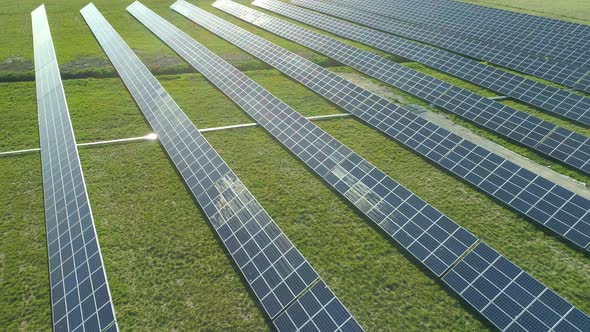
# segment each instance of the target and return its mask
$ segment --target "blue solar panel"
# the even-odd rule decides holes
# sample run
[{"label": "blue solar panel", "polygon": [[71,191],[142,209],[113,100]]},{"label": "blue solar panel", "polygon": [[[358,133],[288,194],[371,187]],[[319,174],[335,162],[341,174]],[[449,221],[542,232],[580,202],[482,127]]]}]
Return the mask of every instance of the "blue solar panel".
[{"label": "blue solar panel", "polygon": [[[460,252],[469,255],[470,249],[476,240],[473,236],[354,153],[274,97],[260,86],[199,44],[184,33],[141,5],[137,3],[127,8],[132,14],[233,100],[284,145],[361,211],[395,239],[403,247],[437,275],[443,275],[448,268],[453,269],[454,264],[447,265],[449,261],[462,263]],[[321,309],[322,303],[329,303],[330,295],[322,297],[319,288],[304,295],[274,320],[278,329],[290,331],[302,326],[314,331],[321,326],[331,331],[337,328],[334,324],[342,314],[337,305],[324,315]],[[177,1],[171,8],[196,21],[214,19],[213,15],[183,1]],[[579,325],[581,318],[565,316],[566,320]],[[203,64],[204,60],[217,62],[214,70]],[[356,324],[349,329],[340,328],[340,330],[354,330]],[[340,321],[347,319],[344,314]],[[578,315],[585,315],[580,310]]]},{"label": "blue solar panel", "polygon": [[481,242],[474,250],[467,255],[443,277],[443,281],[448,285],[473,307],[502,331],[590,331],[590,316],[576,308],[528,274],[485,244]]},{"label": "blue solar panel", "polygon": [[[453,264],[475,241],[475,237],[389,177],[278,99],[252,80],[181,31],[155,14],[136,2],[128,10],[153,32],[228,96],[280,142],[347,199],[437,275],[441,274]],[[171,7],[175,10],[190,16],[193,12],[208,13],[185,2],[177,2]],[[207,65],[206,62],[214,62],[215,66]]]},{"label": "blue solar panel", "polygon": [[[379,3],[368,1],[361,1],[353,0],[336,2],[381,15],[420,25],[446,33],[478,40],[507,49],[513,49],[541,57],[550,57],[558,61],[567,63],[586,68],[590,63],[589,43],[590,32],[583,33],[580,28],[586,28],[582,25],[549,19],[456,2],[447,1],[437,2],[423,2],[419,1],[403,2],[392,1]],[[550,29],[540,27],[534,23],[548,23],[555,23]],[[570,33],[557,25],[564,25],[579,32]]]},{"label": "blue solar panel", "polygon": [[[590,125],[590,99],[576,94],[528,79],[456,54],[411,41],[380,31],[348,22],[319,13],[278,1],[257,1],[255,4],[296,20],[341,36],[426,65],[476,84],[558,115],[583,124]],[[271,29],[288,29],[290,25],[282,24],[280,20],[257,14],[266,18],[255,23],[259,26]],[[375,26],[378,19],[373,19],[367,16],[355,21]],[[359,11],[350,10],[345,18],[352,20],[362,15]],[[326,5],[322,11],[329,14],[334,12]],[[219,8],[229,2],[217,1]]]},{"label": "blue solar panel", "polygon": [[[567,164],[583,172],[590,173],[590,153],[587,152],[590,147],[590,139],[505,105],[440,80],[335,39],[296,25],[276,20],[272,22],[281,22],[280,28],[276,28],[269,18],[256,23],[280,35],[333,58],[358,70],[432,103],[437,106],[463,117],[477,124]],[[550,137],[555,130],[567,135],[561,137],[561,144],[550,149],[545,147],[545,139]],[[253,3],[266,7],[281,6],[277,1],[258,0]],[[578,146],[572,150],[570,146]]]},{"label": "blue solar panel", "polygon": [[172,99],[156,79],[94,6],[90,4],[80,11],[132,95],[144,115],[160,139],[161,143],[186,184],[197,201],[269,317],[275,317],[288,307],[290,303],[306,293],[308,288],[320,281],[319,276],[237,177]]},{"label": "blue solar panel", "polygon": [[113,306],[81,166],[51,35],[44,6],[42,5],[31,13],[32,22],[37,100],[39,115],[39,124],[47,238],[53,326],[53,331],[100,331],[108,328],[112,331],[118,330]]},{"label": "blue solar panel", "polygon": [[363,331],[356,321],[352,318],[346,309],[342,304],[322,281],[313,286],[308,292],[298,299],[288,308],[275,319],[275,325],[280,332],[311,331],[322,331],[359,332]]},{"label": "blue solar panel", "polygon": [[[514,50],[503,49],[480,41],[448,34],[440,31],[427,29],[419,26],[385,18],[378,15],[363,13],[362,11],[341,6],[336,6],[319,1],[301,0],[291,0],[292,3],[311,9],[328,12],[332,15],[400,36],[436,46],[454,52],[485,61],[504,67],[535,76],[582,91],[590,92],[590,81],[586,81],[589,70],[585,68],[549,60]],[[258,0],[254,4],[263,4],[268,2]]]},{"label": "blue solar panel", "polygon": [[[201,15],[195,17],[197,23],[281,71],[360,118],[373,127],[410,148],[482,190],[528,216],[539,223],[548,227],[579,246],[586,247],[590,242],[590,214],[584,212],[590,210],[590,201],[572,193],[520,167],[413,114],[313,63],[293,53],[230,23],[214,17]],[[244,20],[262,27],[272,26],[271,31],[287,31],[292,25],[278,19],[230,1],[216,1],[215,7]],[[554,213],[541,213],[539,209],[552,209]],[[554,199],[554,190],[556,194],[564,199]],[[346,91],[346,95],[338,96],[342,91]]]}]

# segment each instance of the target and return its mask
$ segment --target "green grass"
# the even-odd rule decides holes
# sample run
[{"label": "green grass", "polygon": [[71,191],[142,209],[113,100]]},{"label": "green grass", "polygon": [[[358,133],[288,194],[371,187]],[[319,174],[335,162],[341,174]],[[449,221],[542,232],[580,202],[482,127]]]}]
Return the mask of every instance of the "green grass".
[{"label": "green grass", "polygon": [[[83,0],[60,0],[46,3],[46,9],[59,64],[64,78],[96,77],[115,77],[116,73],[108,63],[106,57],[79,12],[89,1]],[[0,50],[0,81],[33,80],[32,63],[32,38],[30,12],[40,4],[36,1],[12,1],[0,7],[0,21],[2,25],[0,36],[3,46]],[[101,12],[122,37],[154,73],[166,74],[191,72],[195,71],[125,10],[132,1],[112,1],[101,0],[93,2]],[[169,8],[171,1],[148,0],[141,2],[187,33],[214,52],[241,69],[253,69],[268,68],[268,66],[232,45],[225,42],[208,31]],[[336,62],[296,44],[254,27],[210,6],[213,1],[201,0],[193,3],[221,17],[322,65],[334,65]],[[379,53],[391,59],[399,59],[399,57]],[[249,4],[248,0],[240,0],[243,4]]]},{"label": "green grass", "polygon": [[43,197],[41,179],[40,159],[38,155],[29,155],[13,158],[0,158],[0,295],[0,327],[6,331],[14,330],[31,331],[49,330],[51,326],[51,316],[50,297],[48,279],[48,264],[44,217]]},{"label": "green grass", "polygon": [[[79,149],[117,315],[122,330],[141,331],[197,330],[264,331],[271,329],[266,317],[157,142],[146,142]],[[206,137],[365,328],[370,331],[484,331],[492,329],[484,321],[354,209],[259,127],[206,133]],[[557,237],[384,136],[352,118],[316,122],[321,127],[500,252],[581,309],[590,313],[590,259]],[[38,153],[12,157],[0,157],[0,331],[42,331],[51,329],[51,321],[41,176]],[[253,122],[198,73],[185,74],[190,68],[124,10],[127,1],[100,1],[95,4],[155,73],[183,72],[157,77],[198,128]],[[151,131],[119,78],[64,79],[64,86],[78,143],[145,135]],[[214,51],[246,70],[246,74],[305,116],[339,113],[343,111],[275,70],[260,70],[268,67],[168,9],[169,2],[149,1],[143,2]],[[78,12],[86,1],[53,1],[46,5],[59,60],[66,77],[79,76],[78,64],[106,59]],[[0,83],[0,151],[29,148],[39,146],[34,82]],[[10,2],[0,8],[0,39],[9,42],[0,51],[0,60],[15,56],[31,59],[29,11],[38,5],[32,1]],[[589,178],[451,115],[452,120],[517,152],[589,184]],[[326,66],[334,63],[306,49],[240,22],[241,26]],[[511,101],[514,107],[590,136],[590,130]],[[490,97],[493,93],[411,62],[408,66]],[[112,67],[87,67],[90,76],[113,76]],[[413,104],[423,102],[394,88],[386,87]],[[225,18],[230,18],[207,5],[203,7]],[[332,71],[355,72],[348,68],[332,67]]]},{"label": "green grass", "polygon": [[[103,79],[72,79],[63,81],[69,109],[77,141],[80,143],[146,135],[151,131],[119,77]],[[161,83],[174,98],[182,109],[189,114],[199,112],[196,124],[200,128],[214,127],[253,122],[247,115],[234,107],[231,101],[199,74],[160,76]],[[34,82],[18,82],[16,83],[0,83],[0,151],[24,149],[38,146],[38,124]],[[298,111],[305,115],[321,115],[339,113],[343,112],[330,106],[302,85],[283,78],[274,70],[246,72],[250,77],[269,89],[271,92],[299,103],[309,100],[310,103]],[[216,113],[212,110],[223,110]]]}]

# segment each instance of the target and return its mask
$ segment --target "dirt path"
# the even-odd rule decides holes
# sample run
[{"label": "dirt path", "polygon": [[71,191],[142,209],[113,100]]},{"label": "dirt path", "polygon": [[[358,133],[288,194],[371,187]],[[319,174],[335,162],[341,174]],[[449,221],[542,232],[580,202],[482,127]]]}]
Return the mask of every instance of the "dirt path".
[{"label": "dirt path", "polygon": [[336,72],[336,74],[362,87],[399,105],[411,108],[413,112],[437,125],[490,151],[514,163],[567,189],[590,200],[590,189],[584,184],[533,161],[498,144],[480,136],[465,127],[456,124],[449,119],[443,114],[434,112],[419,105],[410,104],[401,96],[396,94],[388,88],[375,83],[368,78],[360,74],[354,73],[340,73]]}]

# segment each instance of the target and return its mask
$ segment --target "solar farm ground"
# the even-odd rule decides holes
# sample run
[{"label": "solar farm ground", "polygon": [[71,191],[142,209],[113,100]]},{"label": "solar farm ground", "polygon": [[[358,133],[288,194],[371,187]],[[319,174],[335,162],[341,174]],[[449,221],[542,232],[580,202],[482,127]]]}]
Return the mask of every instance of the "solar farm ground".
[{"label": "solar farm ground", "polygon": [[[80,148],[81,159],[119,324],[122,330],[147,331],[233,330],[262,332],[271,328],[205,219],[157,142],[147,142]],[[364,218],[259,127],[204,133],[212,144],[349,309],[367,331],[476,331],[493,329],[371,225]],[[317,122],[321,127],[490,245],[585,312],[590,312],[590,258],[519,215],[351,117]],[[47,253],[39,154],[0,157],[0,330],[45,331],[52,327],[47,268]],[[77,143],[146,135],[151,131],[78,12],[88,2],[63,0],[45,3],[62,74]],[[166,89],[199,128],[254,122],[124,10],[130,1],[95,1],[106,18],[156,74]],[[0,151],[38,147],[37,113],[32,68],[32,45],[30,13],[40,2],[9,0],[0,9]],[[247,73],[246,74],[306,116],[342,113],[341,109],[167,8],[173,1],[143,1],[144,4]],[[335,71],[358,75],[358,80],[370,80],[307,49],[239,21],[209,6],[212,1],[190,1],[209,11]],[[589,177],[540,156],[447,113],[454,122],[576,180],[590,184]],[[507,101],[511,106],[589,136],[590,130],[515,102]],[[495,94],[413,63],[407,65],[490,97]],[[574,16],[549,5],[531,8],[530,13],[562,18]],[[381,87],[411,103],[426,104],[394,88]],[[577,12],[576,20],[590,23],[590,13]],[[578,0],[559,1],[560,8],[579,5]],[[520,9],[531,3],[519,1]],[[491,0],[484,3],[504,4]]]}]

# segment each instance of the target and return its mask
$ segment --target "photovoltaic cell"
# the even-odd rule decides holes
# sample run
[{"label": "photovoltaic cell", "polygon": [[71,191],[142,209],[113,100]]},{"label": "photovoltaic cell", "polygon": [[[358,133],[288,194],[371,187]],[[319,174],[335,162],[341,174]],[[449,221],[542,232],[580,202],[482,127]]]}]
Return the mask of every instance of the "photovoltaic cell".
[{"label": "photovoltaic cell", "polygon": [[73,131],[44,5],[31,12],[32,22],[36,86],[40,136],[42,169],[50,279],[53,331],[118,331],[117,324],[89,201]]},{"label": "photovoltaic cell", "polygon": [[[494,154],[415,115],[313,63],[268,41],[211,14],[196,11],[189,17],[202,26],[283,72],[361,119],[371,126],[489,194],[578,245],[585,248],[590,242],[590,201],[550,182]],[[265,26],[274,21],[284,22],[231,1],[217,1],[213,6],[246,21]],[[280,26],[275,29],[280,30],[288,27]]]},{"label": "photovoltaic cell", "polygon": [[[590,173],[590,138],[575,133],[503,104],[399,64],[330,37],[300,26],[276,19],[272,20],[267,17],[254,21],[254,23],[283,37],[289,39],[335,59],[356,69],[453,113],[535,150],[558,160],[585,173]],[[269,10],[280,5],[277,1],[257,0],[253,3]]]},{"label": "photovoltaic cell", "polygon": [[[290,303],[305,293],[307,289],[319,281],[319,276],[257,201],[172,99],[156,79],[93,5],[90,4],[81,10],[82,15],[103,48],[147,120],[153,128],[173,163],[199,204],[268,315],[272,318],[287,308]],[[344,309],[350,320],[354,320],[348,311]],[[330,290],[325,291],[335,297]]]},{"label": "photovoltaic cell", "polygon": [[[148,9],[136,2],[127,9],[140,21],[228,96],[273,136],[348,200],[436,274],[439,275],[451,266],[475,241],[475,237],[392,179],[295,111],[245,75],[178,29]],[[203,11],[184,2],[177,2],[171,7],[176,11],[189,14],[194,11]]]},{"label": "photovoltaic cell", "polygon": [[[590,33],[582,34],[570,34],[560,29],[555,30],[539,28],[526,19],[532,16],[451,1],[433,2],[414,1],[410,2],[392,2],[378,3],[367,1],[333,1],[346,5],[414,24],[419,24],[431,30],[436,30],[481,41],[504,48],[513,49],[537,56],[542,57],[548,56],[557,61],[563,62],[586,68],[590,64],[589,41]],[[577,28],[584,26],[579,24],[571,24]],[[547,18],[543,21],[555,21]]]},{"label": "photovoltaic cell", "polygon": [[491,322],[501,331],[590,331],[590,316],[576,308],[484,243],[480,243],[474,250],[467,255],[443,277],[443,281],[455,291],[466,301]]},{"label": "photovoltaic cell", "polygon": [[[586,125],[590,125],[590,99],[561,89],[544,84],[495,68],[456,54],[404,39],[393,35],[338,19],[279,1],[262,1],[254,2],[257,5],[277,13],[335,34],[420,63],[513,98]],[[380,18],[369,14],[363,16],[363,12],[356,10],[345,10],[346,18],[362,24],[371,25],[376,25]],[[281,20],[269,16],[257,15],[266,19],[255,22],[258,26],[285,30],[290,28],[290,24],[281,24]],[[340,9],[340,7],[328,5],[323,5],[323,12],[329,14]],[[386,63],[390,60],[381,59]]]},{"label": "photovoltaic cell", "polygon": [[[513,50],[504,49],[475,40],[456,36],[410,24],[381,17],[375,14],[365,14],[357,9],[352,9],[341,6],[332,6],[321,1],[299,0],[291,0],[292,3],[311,9],[321,11],[329,7],[330,14],[338,17],[357,22],[364,22],[361,24],[390,33],[432,45],[497,65],[535,76],[582,91],[590,92],[590,82],[588,69],[549,60]],[[255,1],[262,4],[267,1]]]}]

